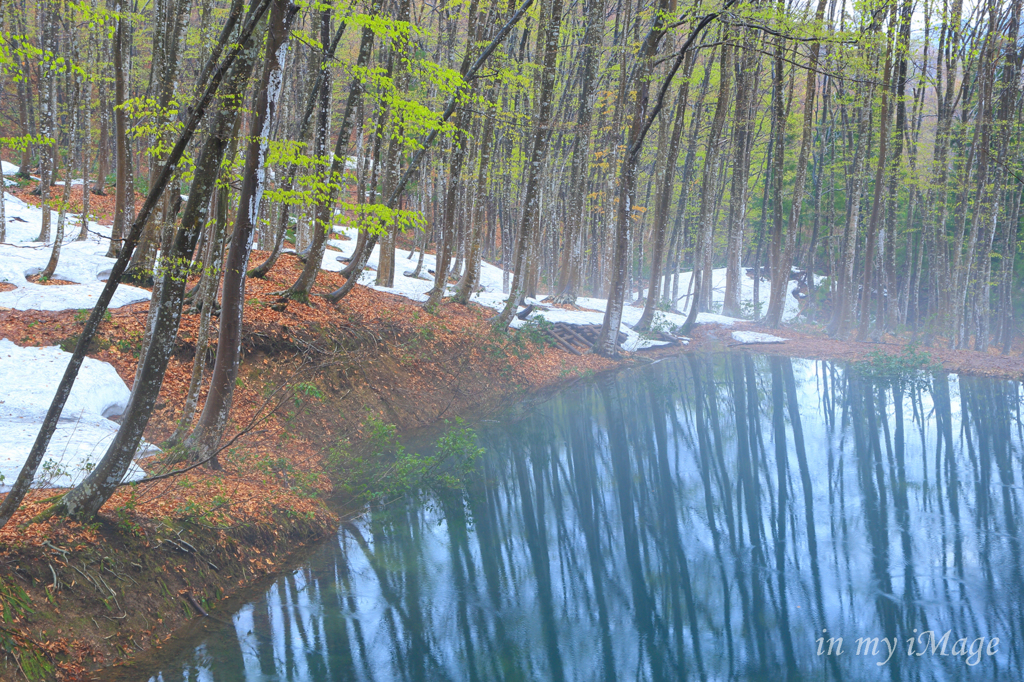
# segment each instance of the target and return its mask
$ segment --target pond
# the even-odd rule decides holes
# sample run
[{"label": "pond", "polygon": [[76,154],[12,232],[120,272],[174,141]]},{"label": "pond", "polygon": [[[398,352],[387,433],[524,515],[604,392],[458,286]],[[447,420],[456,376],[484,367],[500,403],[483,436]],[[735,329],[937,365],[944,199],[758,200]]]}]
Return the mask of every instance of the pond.
[{"label": "pond", "polygon": [[298,569],[277,579],[263,595],[181,642],[174,652],[149,654],[109,679],[254,681],[407,680],[1004,680],[1022,679],[1024,568],[1021,561],[1022,386],[1014,382],[926,373],[880,380],[829,362],[730,354],[675,358],[571,388],[513,418],[474,425],[487,452],[464,491],[407,499],[344,526]]}]

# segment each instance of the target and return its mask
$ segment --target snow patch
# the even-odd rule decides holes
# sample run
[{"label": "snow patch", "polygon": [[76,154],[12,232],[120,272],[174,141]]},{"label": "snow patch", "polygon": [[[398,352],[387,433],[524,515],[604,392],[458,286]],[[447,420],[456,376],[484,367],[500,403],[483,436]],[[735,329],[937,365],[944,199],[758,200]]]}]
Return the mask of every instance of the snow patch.
[{"label": "snow patch", "polygon": [[[359,283],[370,288],[398,295],[419,302],[425,302],[434,283],[435,255],[425,254],[419,278],[411,277],[420,254],[399,249],[396,253],[395,279],[392,287],[377,286],[375,282],[379,263],[380,247],[376,244],[367,261],[368,268],[360,275]],[[567,310],[546,305],[535,299],[526,299],[537,307],[528,320],[536,320],[541,317],[548,322],[587,325],[602,324],[607,303],[604,299],[581,297],[576,302],[577,307],[589,310]],[[472,295],[471,301],[496,310],[502,310],[508,297],[503,291],[504,272],[501,268],[482,261],[480,275],[480,290]],[[356,248],[358,231],[355,227],[335,225],[331,231],[351,238],[346,240],[330,239],[327,243],[339,251],[329,251],[323,260],[322,269],[336,272],[342,270],[348,263],[342,259],[351,258]],[[623,308],[621,330],[628,338],[621,348],[630,351],[669,344],[649,335],[636,332],[631,328],[639,322],[644,308],[626,304]],[[652,329],[671,332],[685,322],[686,315],[660,311],[655,313]],[[712,313],[699,313],[696,320],[698,324],[718,324],[729,326],[743,320]],[[514,329],[521,327],[528,322],[514,318],[511,325]],[[446,288],[446,294],[453,293],[455,285],[449,284]]]},{"label": "snow patch", "polygon": [[[18,310],[43,310],[54,311],[93,308],[104,287],[104,282],[116,260],[104,256],[108,248],[111,228],[91,221],[88,226],[90,236],[84,241],[75,241],[79,231],[80,215],[68,215],[69,222],[54,278],[77,283],[72,285],[56,285],[46,286],[28,282],[26,277],[40,272],[47,266],[52,246],[33,241],[41,233],[43,209],[29,205],[13,195],[5,194],[5,210],[8,222],[6,228],[6,242],[0,244],[0,282],[12,283],[18,288],[7,292],[0,292],[0,308],[12,308]],[[150,291],[122,284],[116,290],[109,307],[115,308],[150,299]],[[51,210],[52,225],[56,225],[58,213]],[[4,164],[5,173],[10,164]]]},{"label": "snow patch", "polygon": [[749,331],[732,331],[732,338],[741,344],[769,344],[786,342],[788,339],[764,333]]},{"label": "snow patch", "polygon": [[[33,485],[44,487],[69,487],[78,483],[100,460],[120,426],[107,418],[119,416],[127,406],[130,391],[111,364],[85,357]],[[56,347],[20,347],[5,338],[0,343],[0,423],[0,474],[5,485],[13,484],[28,456],[71,355]],[[144,477],[144,472],[133,462],[125,480],[139,480]]]}]

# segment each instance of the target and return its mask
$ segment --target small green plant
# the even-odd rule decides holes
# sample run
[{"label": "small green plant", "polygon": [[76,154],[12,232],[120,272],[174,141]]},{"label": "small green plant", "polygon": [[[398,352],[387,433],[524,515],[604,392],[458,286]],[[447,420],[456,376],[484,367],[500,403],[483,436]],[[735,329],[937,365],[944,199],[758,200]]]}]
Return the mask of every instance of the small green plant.
[{"label": "small green plant", "polygon": [[114,510],[117,519],[116,523],[117,527],[124,535],[140,537],[144,534],[142,528],[132,520],[132,513],[136,508],[137,504],[136,491],[136,486],[132,485],[129,498],[125,503]]},{"label": "small green plant", "polygon": [[436,442],[433,454],[425,455],[407,450],[398,440],[396,427],[372,416],[367,423],[369,430],[364,454],[352,456],[342,444],[331,450],[328,460],[340,468],[346,492],[361,502],[382,502],[425,490],[443,491],[459,489],[484,451],[477,443],[475,432],[460,419],[456,419]]},{"label": "small green plant", "polygon": [[[30,681],[48,679],[53,671],[53,666],[44,653],[32,642],[14,629],[7,627],[0,627],[0,649],[9,660],[14,662],[24,677]],[[32,613],[29,595],[18,584],[0,579],[0,617],[4,626],[8,626]]]},{"label": "small green plant", "polygon": [[872,351],[865,360],[854,363],[854,367],[862,376],[877,378],[902,379],[913,379],[921,372],[932,370],[939,366],[927,351],[920,350],[916,343],[912,343],[904,347],[898,352]]},{"label": "small green plant", "polygon": [[[302,395],[319,400],[323,399],[325,395],[321,389],[314,383],[310,382],[300,382],[294,386],[296,396]],[[300,399],[296,398],[297,405]]]}]

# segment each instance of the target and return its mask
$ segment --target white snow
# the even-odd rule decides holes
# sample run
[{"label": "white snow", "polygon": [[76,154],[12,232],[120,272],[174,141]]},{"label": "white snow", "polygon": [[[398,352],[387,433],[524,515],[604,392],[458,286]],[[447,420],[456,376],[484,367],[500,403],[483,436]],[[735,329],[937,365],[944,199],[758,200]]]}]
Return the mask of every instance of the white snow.
[{"label": "white snow", "polygon": [[[746,274],[742,268],[740,287],[740,305],[744,310],[744,314],[753,317],[754,310],[753,299],[754,279]],[[726,268],[712,269],[712,307],[720,310],[724,302],[726,275]],[[797,285],[793,280],[787,283],[782,322],[794,321],[800,314],[800,302],[791,294]],[[684,310],[688,308],[690,298],[689,291],[691,272],[683,272],[679,274],[678,291],[680,295],[676,303],[676,308]],[[770,280],[762,276],[759,290],[760,312],[762,316],[767,311],[771,285]],[[662,280],[670,286],[672,282],[669,275]],[[717,322],[721,324],[730,324],[719,320],[707,319],[706,322]],[[825,277],[816,275],[814,283],[818,283]],[[646,297],[646,288],[643,293]]]},{"label": "white snow", "polygon": [[788,339],[764,333],[749,331],[732,331],[732,338],[741,344],[763,344],[782,343],[787,341]]},{"label": "white snow", "polygon": [[[393,287],[379,287],[375,285],[380,250],[377,244],[367,262],[368,268],[362,273],[359,283],[374,289],[395,294],[420,302],[426,302],[434,277],[428,271],[434,269],[435,256],[426,253],[419,278],[410,277],[420,254],[409,257],[409,252],[403,249],[396,251],[396,273]],[[530,322],[542,316],[547,322],[587,325],[602,324],[606,303],[604,299],[580,297],[576,303],[578,307],[590,309],[574,311],[548,306],[535,299],[526,299],[536,307],[529,317]],[[508,295],[503,292],[503,269],[483,261],[481,268],[480,284],[482,289],[471,297],[472,301],[497,310],[503,308]],[[322,268],[331,271],[341,271],[348,262],[342,261],[354,253],[357,242],[357,228],[335,225],[332,232],[348,239],[329,239],[328,245],[340,250],[326,250]],[[639,321],[644,308],[624,305],[621,331],[628,335],[622,349],[629,351],[668,344],[633,331],[631,327]],[[657,311],[654,320],[653,329],[669,331],[685,322],[685,315]],[[715,323],[727,326],[742,320],[711,313],[699,313],[696,320],[698,324]],[[511,326],[518,329],[529,322],[514,318]],[[455,288],[449,284],[448,293]]]},{"label": "white snow", "polygon": [[[45,286],[28,282],[26,276],[37,274],[45,268],[51,254],[51,246],[33,241],[40,235],[43,209],[29,205],[13,195],[5,194],[6,228],[6,242],[0,244],[0,281],[16,285],[15,290],[0,293],[0,308],[12,308],[18,310],[45,310],[52,311],[93,308],[104,286],[103,282],[113,265],[114,259],[104,257],[109,245],[110,228],[89,222],[89,237],[84,241],[75,241],[80,228],[79,215],[68,215],[66,219],[65,237],[54,278],[74,282],[78,284]],[[118,286],[109,307],[115,308],[150,299],[150,293],[143,289],[122,284]],[[58,215],[56,211],[51,211],[51,224],[55,230]],[[10,164],[4,164],[5,173]]]},{"label": "white snow", "polygon": [[[70,487],[83,478],[102,457],[118,428],[118,424],[107,418],[119,416],[127,406],[130,391],[111,364],[85,357],[33,485],[44,487]],[[0,343],[0,441],[0,482],[8,486],[16,479],[31,449],[51,401],[71,355],[56,347],[20,347],[5,338]],[[140,480],[144,472],[133,462],[125,480]]]},{"label": "white snow", "polygon": [[13,176],[20,170],[20,166],[6,161],[0,161],[0,168],[2,168],[2,174],[6,176],[7,175]]}]

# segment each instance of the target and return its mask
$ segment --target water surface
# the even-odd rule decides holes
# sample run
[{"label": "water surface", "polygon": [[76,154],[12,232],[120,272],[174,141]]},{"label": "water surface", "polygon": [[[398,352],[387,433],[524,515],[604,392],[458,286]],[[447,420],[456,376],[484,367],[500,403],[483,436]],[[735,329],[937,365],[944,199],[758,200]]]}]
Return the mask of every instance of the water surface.
[{"label": "water surface", "polygon": [[185,652],[147,656],[119,679],[255,681],[396,680],[1017,680],[1022,678],[1021,452],[1021,387],[1018,383],[929,373],[901,379],[866,379],[833,363],[735,355],[679,358],[568,390],[519,418],[475,425],[487,452],[467,490],[404,500],[343,527],[299,569],[278,579],[265,594],[185,641]]}]

